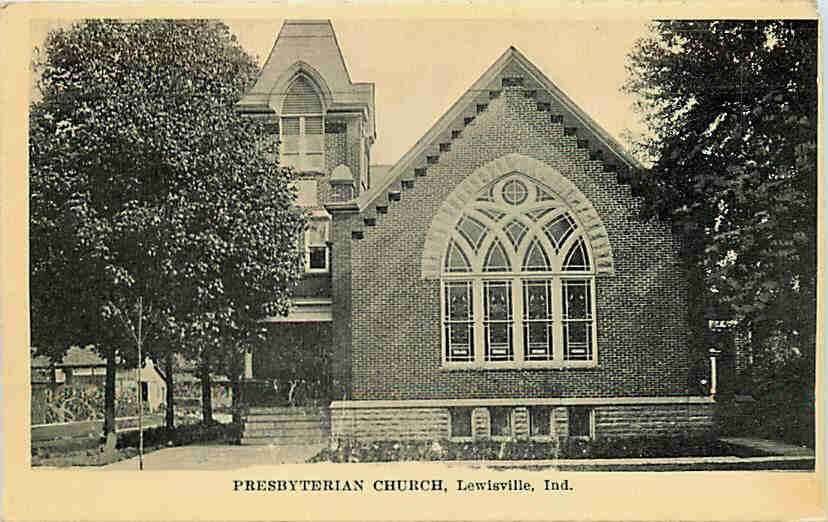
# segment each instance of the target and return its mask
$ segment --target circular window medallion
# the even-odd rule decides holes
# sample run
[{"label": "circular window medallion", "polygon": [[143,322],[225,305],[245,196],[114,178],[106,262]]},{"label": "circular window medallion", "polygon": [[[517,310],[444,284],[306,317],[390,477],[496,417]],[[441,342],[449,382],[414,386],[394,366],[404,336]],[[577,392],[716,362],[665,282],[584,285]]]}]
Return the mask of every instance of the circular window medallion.
[{"label": "circular window medallion", "polygon": [[512,205],[519,205],[527,199],[528,193],[526,185],[518,180],[514,179],[505,183],[503,187],[503,199],[508,203]]}]

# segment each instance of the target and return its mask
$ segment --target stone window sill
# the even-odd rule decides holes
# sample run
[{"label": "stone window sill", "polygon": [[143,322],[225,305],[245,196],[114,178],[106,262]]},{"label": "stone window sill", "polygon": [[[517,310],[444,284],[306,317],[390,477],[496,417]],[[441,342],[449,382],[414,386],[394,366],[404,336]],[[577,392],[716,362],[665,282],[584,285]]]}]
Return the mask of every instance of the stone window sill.
[{"label": "stone window sill", "polygon": [[594,361],[584,361],[582,362],[570,362],[566,363],[556,362],[530,363],[523,362],[499,363],[449,363],[443,362],[439,370],[448,372],[457,371],[486,371],[509,370],[593,370],[602,368]]}]

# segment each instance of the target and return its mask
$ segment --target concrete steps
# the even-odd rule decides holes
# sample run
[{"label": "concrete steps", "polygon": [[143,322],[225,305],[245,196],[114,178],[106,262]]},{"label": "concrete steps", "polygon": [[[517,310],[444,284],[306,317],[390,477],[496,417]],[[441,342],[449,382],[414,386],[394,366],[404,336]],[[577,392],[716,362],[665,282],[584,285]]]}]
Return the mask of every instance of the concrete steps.
[{"label": "concrete steps", "polygon": [[254,407],[249,409],[244,419],[244,427],[241,441],[241,445],[291,445],[326,442],[330,436],[330,416],[328,410],[324,408],[259,407]]}]

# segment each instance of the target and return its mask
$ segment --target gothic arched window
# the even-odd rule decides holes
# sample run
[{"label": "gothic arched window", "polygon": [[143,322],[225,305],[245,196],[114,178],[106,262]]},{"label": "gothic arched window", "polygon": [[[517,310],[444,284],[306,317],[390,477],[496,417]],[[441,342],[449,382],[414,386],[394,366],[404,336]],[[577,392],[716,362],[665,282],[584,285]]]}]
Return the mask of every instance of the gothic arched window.
[{"label": "gothic arched window", "polygon": [[475,200],[465,208],[453,228],[445,251],[442,274],[443,360],[448,366],[508,367],[513,366],[588,366],[596,364],[596,327],[594,305],[594,269],[584,231],[578,224],[571,209],[549,189],[523,174],[513,172],[491,183],[482,189]]},{"label": "gothic arched window", "polygon": [[280,155],[281,164],[294,167],[300,171],[324,171],[324,111],[320,97],[312,81],[306,76],[299,74],[288,87],[281,107],[280,136],[281,140]]}]

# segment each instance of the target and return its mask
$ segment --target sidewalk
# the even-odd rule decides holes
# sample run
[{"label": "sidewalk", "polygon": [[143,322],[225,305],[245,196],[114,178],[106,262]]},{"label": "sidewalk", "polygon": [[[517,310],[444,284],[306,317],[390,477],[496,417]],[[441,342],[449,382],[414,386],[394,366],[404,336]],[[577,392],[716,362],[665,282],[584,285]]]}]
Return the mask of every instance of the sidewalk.
[{"label": "sidewalk", "polygon": [[803,446],[797,446],[778,441],[764,439],[741,437],[724,437],[719,439],[729,444],[763,452],[772,455],[777,455],[789,457],[815,457],[814,449]]},{"label": "sidewalk", "polygon": [[[722,438],[721,440],[730,444],[768,453],[768,456],[750,457],[725,456],[711,457],[605,459],[571,459],[520,461],[444,461],[443,465],[476,468],[501,469],[556,469],[562,471],[700,471],[723,470],[813,470],[815,465],[814,453],[812,449],[769,440],[748,438]],[[258,466],[267,466],[283,464],[301,464],[324,448],[326,443],[280,446],[198,445],[164,448],[144,455],[144,467],[145,471],[162,470],[227,470]],[[136,457],[94,469],[122,471],[139,469]],[[426,462],[416,462],[409,465],[422,465]]]},{"label": "sidewalk", "polygon": [[[144,471],[160,470],[227,470],[253,466],[303,463],[322,449],[326,444],[308,444],[306,445],[276,446],[247,446],[225,445],[184,446],[160,449],[144,455]],[[117,462],[97,469],[118,471],[137,470],[139,465],[138,458],[134,458]]]}]

